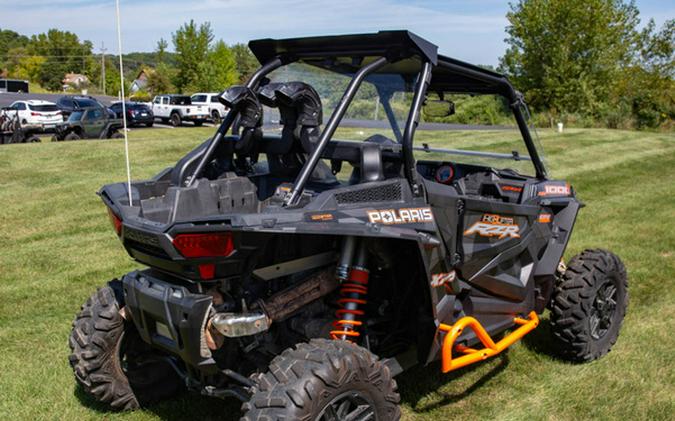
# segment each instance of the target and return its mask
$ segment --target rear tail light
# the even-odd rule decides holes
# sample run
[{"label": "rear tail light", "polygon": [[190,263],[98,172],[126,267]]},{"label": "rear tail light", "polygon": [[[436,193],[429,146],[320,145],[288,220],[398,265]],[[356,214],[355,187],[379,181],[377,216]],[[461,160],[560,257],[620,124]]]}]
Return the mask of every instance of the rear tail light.
[{"label": "rear tail light", "polygon": [[111,223],[117,235],[119,236],[121,235],[122,227],[122,222],[121,218],[116,215],[110,208],[108,208],[108,212]]},{"label": "rear tail light", "polygon": [[42,114],[35,112],[31,112],[31,116],[41,116]]},{"label": "rear tail light", "polygon": [[187,258],[218,257],[229,257],[235,250],[231,233],[200,233],[196,234],[179,234],[173,240],[173,244],[180,254]]}]

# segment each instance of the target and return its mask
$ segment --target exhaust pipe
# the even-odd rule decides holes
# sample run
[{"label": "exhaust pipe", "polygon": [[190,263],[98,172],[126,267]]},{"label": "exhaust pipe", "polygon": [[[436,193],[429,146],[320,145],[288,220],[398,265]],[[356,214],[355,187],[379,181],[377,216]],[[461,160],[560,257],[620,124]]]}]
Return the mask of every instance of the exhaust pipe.
[{"label": "exhaust pipe", "polygon": [[284,320],[301,308],[313,301],[321,298],[337,288],[338,282],[332,269],[326,269],[304,281],[279,292],[264,301],[258,301],[251,310],[238,313],[224,312],[214,314],[207,324],[206,335],[209,348],[216,349],[222,345],[222,336],[231,338],[254,335],[268,330],[272,323]]}]

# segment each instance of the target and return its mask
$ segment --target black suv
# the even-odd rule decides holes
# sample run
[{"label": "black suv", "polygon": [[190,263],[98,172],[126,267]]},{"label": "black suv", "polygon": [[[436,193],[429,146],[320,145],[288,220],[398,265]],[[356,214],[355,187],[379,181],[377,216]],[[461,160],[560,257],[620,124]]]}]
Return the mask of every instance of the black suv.
[{"label": "black suv", "polygon": [[[126,102],[125,107],[127,118],[127,124],[130,126],[145,125],[148,127],[152,127],[154,122],[154,115],[151,109],[145,104],[137,102]],[[115,113],[116,117],[120,119],[123,118],[123,114],[122,102],[118,102],[111,105],[110,109]]]},{"label": "black suv", "polygon": [[92,107],[101,107],[106,109],[110,117],[114,118],[115,116],[114,112],[108,108],[95,98],[91,96],[77,95],[69,95],[58,98],[57,105],[62,112],[65,120],[74,111]]}]

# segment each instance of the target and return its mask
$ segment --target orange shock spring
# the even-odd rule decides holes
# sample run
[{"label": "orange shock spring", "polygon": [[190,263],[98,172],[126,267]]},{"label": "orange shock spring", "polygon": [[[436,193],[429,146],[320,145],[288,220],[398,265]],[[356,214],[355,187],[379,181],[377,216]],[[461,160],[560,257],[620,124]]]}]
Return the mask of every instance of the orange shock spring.
[{"label": "orange shock spring", "polygon": [[337,319],[333,323],[334,330],[330,332],[331,338],[335,340],[347,340],[359,338],[360,334],[357,329],[363,323],[356,319],[366,313],[357,307],[367,304],[366,296],[368,291],[367,287],[368,283],[369,273],[367,269],[354,267],[350,270],[348,278],[342,285],[340,291],[341,298],[337,300],[337,304],[342,307],[337,310],[335,315]]}]

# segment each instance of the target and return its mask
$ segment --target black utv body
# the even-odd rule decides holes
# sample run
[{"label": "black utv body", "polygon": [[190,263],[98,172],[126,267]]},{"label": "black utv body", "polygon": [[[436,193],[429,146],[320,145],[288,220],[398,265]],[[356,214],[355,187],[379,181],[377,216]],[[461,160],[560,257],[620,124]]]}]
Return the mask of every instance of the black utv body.
[{"label": "black utv body", "polygon": [[[447,372],[497,354],[537,326],[539,313],[550,307],[553,338],[561,355],[575,361],[592,360],[608,352],[618,335],[627,300],[626,272],[619,258],[603,250],[589,250],[571,260],[566,269],[561,260],[581,204],[568,182],[549,179],[528,126],[522,98],[503,75],[437,54],[437,46],[405,30],[373,34],[252,41],[249,46],[262,65],[246,84],[225,90],[219,99],[230,109],[214,136],[150,180],[106,185],[99,192],[123,246],[134,259],[148,267],[112,281],[88,300],[73,324],[70,360],[78,381],[92,396],[117,408],[134,408],[186,388],[214,397],[234,397],[243,401],[243,419],[399,419],[398,395],[393,377],[412,365],[442,360],[441,370]],[[494,153],[460,150],[440,150],[413,144],[423,105],[446,93],[497,94],[508,101],[527,153]],[[373,86],[392,128],[392,137],[374,135],[361,142],[334,139],[335,131],[361,85]],[[324,125],[322,99],[315,88],[322,80],[274,82],[268,77],[274,70],[298,63],[345,77],[344,91]],[[533,175],[523,175],[513,170],[457,163],[450,156],[472,155],[532,164]],[[282,133],[270,135],[262,130],[263,113],[274,108],[281,117]],[[398,125],[391,98],[409,99],[409,112],[402,128]],[[415,160],[414,150],[447,154],[443,160]],[[335,177],[349,166],[353,169],[348,179]]]}]

